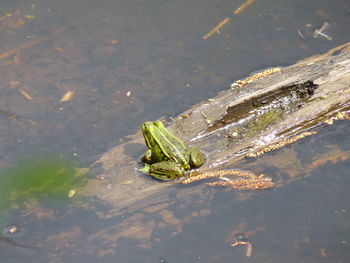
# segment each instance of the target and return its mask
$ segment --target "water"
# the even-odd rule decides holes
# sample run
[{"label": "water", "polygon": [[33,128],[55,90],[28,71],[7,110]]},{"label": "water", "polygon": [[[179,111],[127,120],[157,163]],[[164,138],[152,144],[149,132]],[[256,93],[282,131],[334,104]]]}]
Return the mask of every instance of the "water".
[{"label": "water", "polygon": [[[236,17],[231,14],[243,1],[102,1],[24,1],[2,1],[0,12],[1,44],[0,135],[0,163],[3,170],[20,160],[49,153],[72,162],[79,166],[88,166],[100,154],[124,140],[124,136],[135,133],[142,122],[176,115],[195,103],[214,96],[218,91],[228,88],[230,83],[256,70],[267,67],[292,64],[297,60],[326,50],[349,41],[348,28],[350,17],[350,5],[345,1],[256,1]],[[121,223],[125,218],[102,219],[89,209],[89,202],[79,198],[62,202],[47,201],[30,208],[16,208],[7,214],[5,224],[16,224],[22,230],[9,238],[0,238],[0,253],[4,262],[21,262],[29,258],[33,262],[45,262],[62,258],[64,262],[171,262],[286,261],[287,257],[294,262],[346,262],[349,258],[349,213],[346,171],[349,167],[349,159],[333,164],[329,162],[316,169],[311,177],[296,181],[284,187],[258,194],[253,198],[232,202],[236,197],[234,193],[217,190],[212,192],[204,203],[183,206],[175,201],[169,209],[180,220],[193,213],[202,211],[202,216],[192,217],[183,223],[180,230],[175,222],[163,227],[159,215],[137,211],[143,215],[142,223],[152,231],[141,240],[130,237],[113,240],[113,226]],[[344,121],[328,128],[316,137],[295,146],[306,162],[311,160],[314,153],[324,151],[327,145],[338,145],[343,149],[349,149],[348,136],[349,124]],[[245,246],[229,247],[236,229],[248,233],[253,246],[252,258],[245,257]],[[206,41],[201,37],[227,16],[232,19]],[[325,21],[331,25],[324,31],[332,40],[322,37],[314,38],[314,31],[321,28]],[[18,246],[8,240],[31,246],[40,246],[39,250]],[[74,96],[62,102],[63,95],[74,90]],[[111,230],[98,238],[92,235],[109,228]],[[278,172],[276,167],[268,167],[269,172]],[[99,205],[100,213],[110,208]]]}]

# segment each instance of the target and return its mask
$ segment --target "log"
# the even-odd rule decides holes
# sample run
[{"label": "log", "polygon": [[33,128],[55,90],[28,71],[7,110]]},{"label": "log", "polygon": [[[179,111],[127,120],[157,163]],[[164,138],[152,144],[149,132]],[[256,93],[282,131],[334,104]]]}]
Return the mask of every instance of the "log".
[{"label": "log", "polygon": [[[205,172],[234,166],[238,168],[249,168],[245,160],[247,154],[256,152],[269,145],[273,145],[289,139],[299,134],[319,129],[323,126],[325,121],[329,120],[341,112],[347,112],[350,108],[350,42],[330,50],[324,54],[316,55],[299,61],[293,65],[276,70],[264,77],[260,74],[251,76],[244,81],[237,81],[231,89],[220,92],[216,97],[195,105],[168,123],[169,130],[192,145],[197,146],[205,152],[207,161],[198,171]],[[96,177],[88,180],[86,187],[80,192],[86,195],[95,196],[110,206],[110,210],[99,216],[106,218],[156,206],[160,208],[156,211],[161,211],[167,205],[162,205],[169,201],[168,192],[175,188],[183,200],[189,200],[191,196],[203,194],[203,187],[194,186],[186,187],[178,186],[177,182],[161,182],[139,172],[135,168],[142,166],[139,159],[146,148],[140,132],[129,137],[128,141],[113,148],[106,152],[92,165],[90,170]]]}]

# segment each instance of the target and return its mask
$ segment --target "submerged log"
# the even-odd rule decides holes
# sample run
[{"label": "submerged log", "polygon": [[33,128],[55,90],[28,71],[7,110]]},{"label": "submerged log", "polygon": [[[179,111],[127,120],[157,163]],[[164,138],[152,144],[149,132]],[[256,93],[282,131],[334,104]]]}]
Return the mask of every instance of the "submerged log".
[{"label": "submerged log", "polygon": [[[207,161],[198,171],[202,172],[213,171],[229,167],[246,168],[250,166],[244,163],[247,154],[252,156],[264,147],[288,140],[304,132],[310,132],[323,126],[325,121],[330,119],[340,112],[347,112],[350,108],[350,43],[346,43],[321,55],[316,55],[300,61],[291,66],[268,72],[268,76],[260,77],[267,74],[259,74],[251,76],[244,81],[238,81],[228,90],[222,92],[212,99],[199,103],[172,120],[167,127],[176,135],[185,140],[191,145],[195,145],[205,152]],[[91,172],[96,175],[96,179],[90,179],[83,194],[95,196],[110,205],[111,209],[101,216],[105,218],[134,211],[157,204],[160,210],[165,207],[158,204],[167,203],[169,190],[178,184],[174,182],[160,182],[134,169],[141,166],[139,159],[146,148],[141,133],[129,137],[129,141],[115,147],[106,152],[91,166]],[[188,199],[192,194],[200,195],[203,188],[195,187],[177,187],[176,190],[183,199]]]}]

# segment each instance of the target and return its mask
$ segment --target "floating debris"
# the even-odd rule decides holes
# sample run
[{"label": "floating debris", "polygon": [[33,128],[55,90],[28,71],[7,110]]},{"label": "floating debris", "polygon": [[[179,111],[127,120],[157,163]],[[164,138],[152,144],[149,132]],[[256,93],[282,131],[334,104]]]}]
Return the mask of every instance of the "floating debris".
[{"label": "floating debris", "polygon": [[67,102],[71,100],[72,100],[73,96],[74,98],[75,91],[72,91],[70,90],[66,92],[62,97],[59,102],[60,103]]},{"label": "floating debris", "polygon": [[301,31],[299,30],[297,30],[297,32],[301,38],[305,40],[305,38]]},{"label": "floating debris", "polygon": [[14,225],[9,225],[11,226],[7,226],[4,230],[3,228],[2,233],[0,233],[0,241],[6,242],[9,245],[16,247],[25,248],[33,250],[37,250],[41,248],[38,247],[30,246],[12,240],[12,236],[17,234],[21,232],[20,228],[18,226]]},{"label": "floating debris", "polygon": [[236,86],[241,87],[242,87],[259,79],[264,77],[281,71],[281,68],[279,67],[273,67],[275,68],[270,68],[254,74],[250,76],[243,80],[238,80],[235,82],[231,84],[231,88],[235,88]]},{"label": "floating debris", "polygon": [[76,195],[76,190],[75,189],[71,189],[68,193],[68,197],[70,198],[74,197],[75,193]]},{"label": "floating debris", "polygon": [[[219,179],[219,181],[209,182],[205,184],[212,186],[228,186],[234,189],[239,190],[248,190],[265,189],[274,187],[275,185],[271,178],[263,174],[258,176],[250,172],[237,170],[231,170],[221,170],[212,172],[202,173],[197,174],[193,175],[193,174],[179,182],[185,184],[189,184],[198,181],[213,178]],[[234,176],[237,177],[232,179],[225,176]]]},{"label": "floating debris", "polygon": [[218,24],[214,27],[206,34],[201,38],[205,40],[207,39],[215,33],[218,33],[220,29],[221,28],[231,20],[229,19],[231,18],[227,17],[224,19]]},{"label": "floating debris", "polygon": [[23,89],[19,89],[19,93],[28,100],[32,100],[34,98],[30,95],[28,94],[30,93],[28,93],[24,90]]},{"label": "floating debris", "polygon": [[222,179],[226,179],[222,181],[210,182],[206,183],[207,185],[212,186],[228,186],[234,188],[232,189],[241,190],[249,190],[266,189],[271,188],[275,186],[275,184],[270,177],[258,177],[249,179],[245,178],[240,178],[231,180],[227,180],[227,178],[220,178]]},{"label": "floating debris", "polygon": [[32,20],[36,18],[34,15],[25,15],[24,17],[30,20]]},{"label": "floating debris", "polygon": [[326,258],[327,256],[327,250],[325,248],[321,248],[320,251],[320,257],[322,258]]},{"label": "floating debris", "polygon": [[328,40],[332,40],[332,37],[331,37],[324,33],[324,29],[325,30],[329,27],[329,23],[328,22],[324,22],[321,28],[314,31],[314,35],[313,36],[314,38],[318,38],[319,36],[323,37]]},{"label": "floating debris", "polygon": [[188,184],[196,181],[203,180],[211,178],[221,177],[226,176],[238,176],[248,178],[252,178],[256,177],[256,175],[250,172],[238,170],[234,170],[230,169],[232,170],[222,170],[211,172],[202,173],[196,174],[190,174],[189,177],[181,181],[182,184]]},{"label": "floating debris", "polygon": [[12,80],[14,81],[10,81],[9,84],[11,87],[11,88],[15,88],[19,86],[21,83],[20,81]]},{"label": "floating debris", "polygon": [[315,131],[311,132],[305,132],[299,135],[295,136],[291,138],[282,140],[282,141],[272,145],[270,145],[254,153],[249,153],[245,156],[247,157],[251,157],[252,158],[261,156],[266,153],[271,151],[279,149],[285,146],[293,143],[305,137],[316,134],[318,133]]},{"label": "floating debris", "polygon": [[244,3],[235,10],[233,12],[234,15],[238,15],[240,13],[252,4],[253,4],[255,0],[246,0]]},{"label": "floating debris", "polygon": [[20,230],[18,226],[14,225],[10,225],[3,229],[3,234],[7,236],[16,234],[20,232]]},{"label": "floating debris", "polygon": [[235,242],[230,245],[233,247],[240,245],[245,245],[246,247],[246,257],[250,257],[252,256],[252,252],[253,246],[251,242],[249,240],[243,233],[240,233],[235,236]]},{"label": "floating debris", "polygon": [[9,118],[13,119],[17,121],[21,121],[21,120],[16,114],[5,111],[0,109],[0,115],[3,115]]},{"label": "floating debris", "polygon": [[119,41],[117,40],[110,40],[108,43],[111,45],[115,45],[119,43]]},{"label": "floating debris", "polygon": [[[209,31],[208,33],[203,36],[202,35],[202,39],[206,40],[210,37],[215,33],[219,33],[219,30],[226,24],[231,20],[230,17],[226,17]],[[234,16],[235,15],[237,15],[240,13],[254,2],[256,0],[246,0],[243,4],[233,11]]]},{"label": "floating debris", "polygon": [[33,39],[21,45],[9,50],[5,52],[0,54],[0,59],[5,59],[16,54],[18,52],[24,49],[26,49],[38,44],[44,41],[46,39],[40,38],[36,39]]},{"label": "floating debris", "polygon": [[128,185],[133,183],[133,180],[125,180],[127,181],[120,182],[119,185]]},{"label": "floating debris", "polygon": [[183,119],[185,119],[191,116],[190,115],[189,113],[185,113],[181,115],[182,120]]}]

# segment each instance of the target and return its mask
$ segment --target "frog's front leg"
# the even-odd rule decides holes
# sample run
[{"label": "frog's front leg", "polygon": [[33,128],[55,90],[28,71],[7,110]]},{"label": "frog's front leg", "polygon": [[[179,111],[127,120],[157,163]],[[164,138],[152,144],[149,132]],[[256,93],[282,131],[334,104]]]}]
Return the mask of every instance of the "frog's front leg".
[{"label": "frog's front leg", "polygon": [[163,181],[171,180],[175,179],[180,176],[182,176],[185,172],[185,171],[180,165],[175,162],[171,161],[163,161],[165,162],[161,162],[155,163],[149,166],[149,175]]},{"label": "frog's front leg", "polygon": [[141,161],[144,163],[151,164],[152,162],[152,151],[149,149],[148,149],[141,158]]}]

